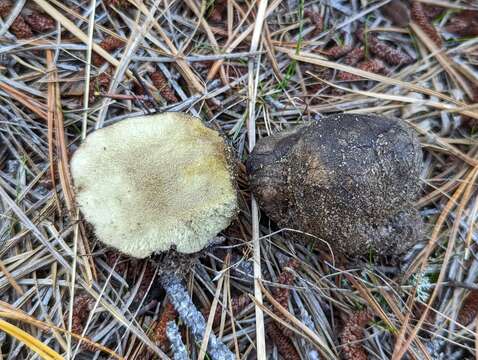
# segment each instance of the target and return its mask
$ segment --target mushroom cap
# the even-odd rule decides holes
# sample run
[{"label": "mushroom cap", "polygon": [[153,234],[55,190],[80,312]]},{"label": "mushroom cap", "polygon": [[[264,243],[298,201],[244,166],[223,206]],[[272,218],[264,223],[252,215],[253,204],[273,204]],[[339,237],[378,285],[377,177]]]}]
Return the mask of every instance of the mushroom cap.
[{"label": "mushroom cap", "polygon": [[259,140],[247,163],[251,187],[261,207],[271,219],[280,226],[292,228],[315,235],[328,242],[332,248],[343,255],[354,256],[366,255],[371,251],[376,251],[380,255],[400,255],[421,238],[422,221],[413,205],[420,188],[420,174],[422,163],[421,146],[414,132],[398,119],[367,115],[341,114],[326,117],[312,123]]},{"label": "mushroom cap", "polygon": [[204,126],[200,119],[181,113],[169,113],[131,118],[96,131],[89,135],[72,157],[70,165],[76,191],[76,199],[87,221],[93,225],[100,241],[130,256],[141,258],[173,248],[182,253],[194,253],[206,247],[212,238],[229,225],[237,210],[237,197],[234,180],[228,162],[228,150],[222,137],[215,131]]}]

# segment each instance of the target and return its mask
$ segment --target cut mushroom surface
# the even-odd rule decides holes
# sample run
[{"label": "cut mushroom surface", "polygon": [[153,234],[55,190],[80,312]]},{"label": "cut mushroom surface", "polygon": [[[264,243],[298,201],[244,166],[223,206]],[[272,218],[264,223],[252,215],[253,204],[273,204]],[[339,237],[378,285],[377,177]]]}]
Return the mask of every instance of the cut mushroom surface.
[{"label": "cut mushroom surface", "polygon": [[143,258],[155,253],[175,248],[178,252],[193,253],[203,249],[216,234],[228,226],[237,211],[236,189],[228,161],[227,147],[222,137],[215,131],[206,127],[199,119],[183,113],[164,113],[157,115],[131,118],[96,131],[89,135],[72,157],[71,170],[76,190],[76,199],[87,221],[93,225],[97,236],[104,243],[134,257]]}]

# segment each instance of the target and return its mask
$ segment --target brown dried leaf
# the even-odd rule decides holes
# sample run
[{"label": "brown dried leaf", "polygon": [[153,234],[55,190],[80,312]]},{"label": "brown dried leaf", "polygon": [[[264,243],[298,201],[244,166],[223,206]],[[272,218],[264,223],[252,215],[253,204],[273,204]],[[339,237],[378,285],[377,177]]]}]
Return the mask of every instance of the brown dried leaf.
[{"label": "brown dried leaf", "polygon": [[363,48],[355,48],[345,56],[343,60],[344,64],[348,65],[349,66],[353,66],[360,62],[365,56],[365,52]]},{"label": "brown dried leaf", "polygon": [[337,75],[338,79],[342,81],[354,81],[359,80],[362,78],[357,75],[343,71],[339,71]]},{"label": "brown dried leaf", "polygon": [[[360,62],[365,56],[365,52],[363,48],[355,48],[349,53],[345,56],[343,60],[345,64],[349,66],[353,66]],[[359,80],[360,78],[359,76],[343,71],[339,71],[337,74],[338,79],[344,81],[350,81]]]},{"label": "brown dried leaf", "polygon": [[103,0],[103,2],[106,6],[120,8],[124,7],[128,4],[128,0]]},{"label": "brown dried leaf", "polygon": [[381,60],[377,59],[369,59],[369,60],[361,62],[357,67],[358,69],[370,72],[376,73],[380,73],[385,67],[384,63]]},{"label": "brown dried leaf", "polygon": [[425,14],[427,17],[427,18],[431,20],[435,18],[440,15],[443,11],[444,9],[441,7],[428,4],[422,4],[424,9]]},{"label": "brown dried leaf", "polygon": [[[244,293],[232,298],[231,299],[231,303],[232,311],[234,315],[239,313],[240,312],[249,305],[251,301],[250,297],[248,293]],[[214,316],[214,320],[213,324],[216,325],[220,322],[222,315],[222,307],[219,303],[218,305]],[[202,312],[205,314],[206,318],[207,317],[211,309],[207,309]]]},{"label": "brown dried leaf", "polygon": [[[313,83],[309,85],[307,85],[307,90],[309,94],[315,94],[326,86],[325,83],[323,83],[315,79],[313,79]],[[329,69],[325,69],[321,71],[321,72],[317,74],[317,78],[318,77],[325,80],[331,80],[333,75],[333,71]],[[313,98],[312,101],[314,102],[317,100]]]},{"label": "brown dried leaf", "polygon": [[[384,68],[385,67],[382,61],[377,59],[370,59],[359,63],[357,66],[358,69],[370,72],[376,73],[380,73]],[[337,76],[340,80],[347,81],[352,81],[364,79],[359,76],[354,74],[342,71],[340,71]]]},{"label": "brown dried leaf", "polygon": [[[290,291],[288,287],[292,284],[295,278],[295,274],[287,269],[282,271],[279,275],[277,283],[286,286],[286,287],[275,288],[273,292],[274,297],[284,308],[288,309],[288,300],[290,295]],[[298,264],[298,261],[294,259],[290,259],[286,265],[286,267],[293,269],[297,268]]]},{"label": "brown dried leaf", "polygon": [[89,99],[90,102],[93,103],[97,100],[97,97],[99,92],[103,92],[108,90],[111,79],[111,72],[112,71],[108,70],[107,71],[102,73],[95,77],[90,80]]},{"label": "brown dried leaf", "polygon": [[113,250],[107,251],[105,261],[112,268],[114,267],[115,271],[124,278],[128,283],[133,284],[143,272],[144,267],[144,273],[136,295],[136,299],[143,299],[147,294],[149,288],[154,279],[156,273],[156,269],[153,263],[147,259],[144,260],[131,258],[127,256],[123,256],[120,252]]},{"label": "brown dried leaf", "polygon": [[[290,290],[288,287],[292,284],[295,279],[295,274],[288,269],[284,269],[279,275],[277,283],[286,286],[284,287],[274,288],[273,294],[275,299],[283,308],[288,309],[289,307],[288,301],[290,296]],[[297,268],[299,264],[296,259],[292,259],[287,262],[286,267],[293,269]],[[283,332],[285,336],[291,336],[292,334],[291,330],[281,325],[277,325],[279,329]],[[278,312],[273,309],[277,316],[284,320],[288,322],[288,320],[282,313]]]}]

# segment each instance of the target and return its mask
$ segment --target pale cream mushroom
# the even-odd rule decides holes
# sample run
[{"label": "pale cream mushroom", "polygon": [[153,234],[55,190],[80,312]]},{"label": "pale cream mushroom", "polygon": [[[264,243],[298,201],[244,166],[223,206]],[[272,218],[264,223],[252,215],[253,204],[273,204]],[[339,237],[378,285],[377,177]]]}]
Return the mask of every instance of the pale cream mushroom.
[{"label": "pale cream mushroom", "polygon": [[237,211],[237,199],[234,181],[228,162],[228,150],[222,137],[215,131],[204,126],[200,119],[183,113],[171,113],[131,118],[96,131],[89,135],[73,156],[70,165],[76,191],[76,199],[87,221],[92,224],[99,239],[105,244],[133,257],[141,258],[173,248],[182,253],[192,253],[200,251],[208,245],[215,235],[228,226]]}]

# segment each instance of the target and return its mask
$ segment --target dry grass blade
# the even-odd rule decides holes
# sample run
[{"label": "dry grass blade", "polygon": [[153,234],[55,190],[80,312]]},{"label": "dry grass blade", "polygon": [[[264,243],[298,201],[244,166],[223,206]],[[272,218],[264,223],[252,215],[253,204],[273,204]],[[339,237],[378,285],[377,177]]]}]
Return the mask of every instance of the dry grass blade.
[{"label": "dry grass blade", "polygon": [[45,106],[29,98],[20,92],[9,85],[5,83],[0,81],[0,88],[8,93],[12,96],[19,102],[28,108],[42,119],[46,121],[48,117],[47,113],[42,109],[46,107]]},{"label": "dry grass blade", "polygon": [[[251,227],[254,265],[254,290],[255,300],[262,305],[262,293],[260,283],[262,277],[261,264],[261,245],[259,239],[259,215],[257,201],[252,196],[251,201],[252,229]],[[256,67],[253,60],[249,60],[248,69],[248,98],[249,100],[247,125],[249,145],[249,152],[254,148],[256,137],[256,109],[255,109],[257,93],[257,85],[258,79],[255,73]],[[264,317],[262,309],[256,305],[255,313],[256,319],[256,343],[258,358],[260,360],[265,360],[266,356],[265,334],[264,325]],[[258,48],[263,24],[266,18],[267,0],[260,0],[251,41],[250,51],[255,52]]]},{"label": "dry grass blade", "polygon": [[[296,54],[290,50],[281,48],[281,51],[286,52],[293,59],[327,67],[351,73],[361,77],[391,85],[398,85],[404,88],[443,99],[461,106],[466,106],[466,105],[447,96],[427,88],[384,76],[372,73],[352,67],[328,61],[321,58],[313,54],[307,53]],[[478,120],[478,113],[475,111],[464,111],[463,114]]]},{"label": "dry grass blade", "polygon": [[410,26],[417,35],[436,57],[439,62],[454,81],[458,83],[461,88],[465,91],[470,98],[473,98],[474,94],[472,89],[469,84],[467,84],[460,74],[454,69],[451,62],[444,53],[442,53],[439,49],[424,31],[420,27],[413,23],[411,23]]},{"label": "dry grass blade", "polygon": [[[194,262],[188,284],[194,304],[209,314],[207,330],[216,335],[237,358],[336,359],[343,355],[340,332],[349,314],[365,307],[373,311],[375,321],[351,330],[350,351],[357,342],[359,357],[382,360],[405,356],[411,359],[476,358],[475,311],[466,295],[478,287],[478,189],[476,185],[478,170],[477,42],[474,16],[478,10],[473,1],[422,0],[415,2],[424,12],[410,16],[410,9],[398,1],[332,1],[258,0],[254,1],[68,0],[0,0],[0,279],[0,318],[18,327],[65,358],[115,358],[120,359],[167,358],[166,323],[174,316],[166,304],[170,301],[154,278],[160,256],[145,261],[112,254],[97,238],[95,230],[81,218],[67,162],[89,133],[132,117],[157,112],[178,111],[197,116],[226,139],[237,165],[239,213],[232,224],[216,237],[223,242],[207,249]],[[422,189],[415,206],[425,225],[422,240],[403,254],[385,258],[376,252],[354,259],[332,252],[333,242],[285,224],[276,224],[252,197],[246,162],[257,141],[331,114],[374,114],[402,119],[417,134],[423,149]],[[24,343],[0,333],[0,344],[5,360],[41,357]],[[179,320],[175,339],[183,341],[191,359],[210,357],[204,342],[196,344]],[[90,305],[81,317],[75,311],[75,298],[86,296]],[[292,259],[301,266],[285,265]],[[83,335],[68,331],[70,325]]]},{"label": "dry grass blade", "polygon": [[[46,12],[52,17],[56,19],[68,30],[73,34],[80,40],[86,44],[90,43],[89,42],[88,36],[82,31],[70,20],[64,15],[47,2],[44,0],[32,0],[35,2]],[[92,48],[97,54],[101,56],[110,63],[115,66],[119,66],[119,62],[100,46],[96,44],[92,44]],[[128,72],[129,75],[132,76],[132,74]]]},{"label": "dry grass blade", "polygon": [[[394,353],[394,359],[401,359],[409,347],[411,342],[414,340],[426,319],[429,310],[438,293],[440,286],[436,286],[433,291],[428,302],[428,304],[414,329],[407,340],[403,344],[399,341]],[[476,167],[471,170],[463,183],[454,195],[456,195],[456,201],[458,201],[459,196],[464,192],[461,202],[458,203],[461,212],[469,199],[469,195],[477,177],[478,177],[478,167]],[[437,284],[442,283],[445,277],[448,264],[450,260],[456,239],[454,235],[448,243],[442,265],[442,267],[437,280]],[[427,253],[430,254],[433,249],[439,231],[448,214],[449,209],[457,203],[450,200],[451,206],[445,209],[440,216],[441,222],[439,221],[436,226],[432,235],[431,241],[427,247]],[[422,270],[424,267],[429,255],[423,257]],[[413,300],[412,300],[410,308],[413,308]]]},{"label": "dry grass blade", "polygon": [[50,348],[39,341],[29,334],[17,327],[5,321],[0,319],[0,329],[6,333],[14,337],[18,340],[24,343],[44,360],[61,360],[64,358],[62,356],[54,351]]},{"label": "dry grass blade", "polygon": [[[272,305],[275,309],[279,311],[289,322],[298,329],[293,329],[296,333],[300,334],[301,332],[304,334],[319,347],[319,349],[324,357],[328,359],[337,359],[336,355],[332,349],[330,349],[324,341],[301,322],[287,311],[281,304],[277,302],[274,298],[264,287],[261,282],[260,285],[263,293],[267,299]],[[269,315],[279,322],[284,326],[290,328],[289,324],[276,315],[274,315],[272,311],[267,311],[268,315]],[[258,304],[257,300],[253,299],[256,304]],[[260,306],[264,309],[266,308],[263,305]]]},{"label": "dry grass blade", "polygon": [[[56,155],[58,174],[68,210],[71,217],[78,218],[78,211],[75,204],[73,187],[71,179],[71,175],[69,169],[69,158],[67,150],[66,139],[64,128],[63,112],[61,106],[61,102],[57,71],[53,61],[53,52],[48,50],[46,54],[49,78],[48,90],[49,128],[49,132],[54,134],[54,147],[56,150]],[[92,283],[95,272],[95,267],[91,258],[87,258],[88,264],[85,269],[88,281]],[[88,244],[84,237],[80,237],[80,250],[84,255],[90,252]],[[56,185],[53,162],[51,162],[50,169],[51,169],[52,183]],[[49,148],[50,161],[53,161],[53,141]],[[78,229],[75,230],[78,234]]]},{"label": "dry grass blade", "polygon": [[[187,62],[178,59],[177,63],[183,74],[187,80],[191,87],[200,93],[204,93],[204,85],[199,81],[194,73],[190,68]],[[172,56],[182,55],[178,51],[173,43],[165,33],[159,24],[155,23],[154,25],[156,29],[169,48]],[[139,7],[142,12],[146,15],[150,12],[143,7]]]},{"label": "dry grass blade", "polygon": [[[201,345],[200,352],[199,350],[198,360],[203,360],[206,354],[207,345],[208,343],[214,321],[216,310],[223,285],[224,281],[224,276],[221,276],[218,283],[215,294],[213,302],[211,306],[211,310],[207,322],[206,331],[205,331]],[[227,260],[224,265],[227,266],[228,262]]]},{"label": "dry grass blade", "polygon": [[[67,333],[65,329],[50,324],[46,324],[34,318],[15,309],[10,306],[5,304],[0,305],[1,310],[0,314],[0,318],[2,318],[20,321],[34,326],[39,328],[45,331],[55,331]],[[75,338],[80,340],[99,350],[103,351],[107,353],[112,357],[119,360],[123,360],[124,358],[120,356],[110,349],[99,344],[94,343],[89,339],[85,338],[78,334],[70,334]]]}]

